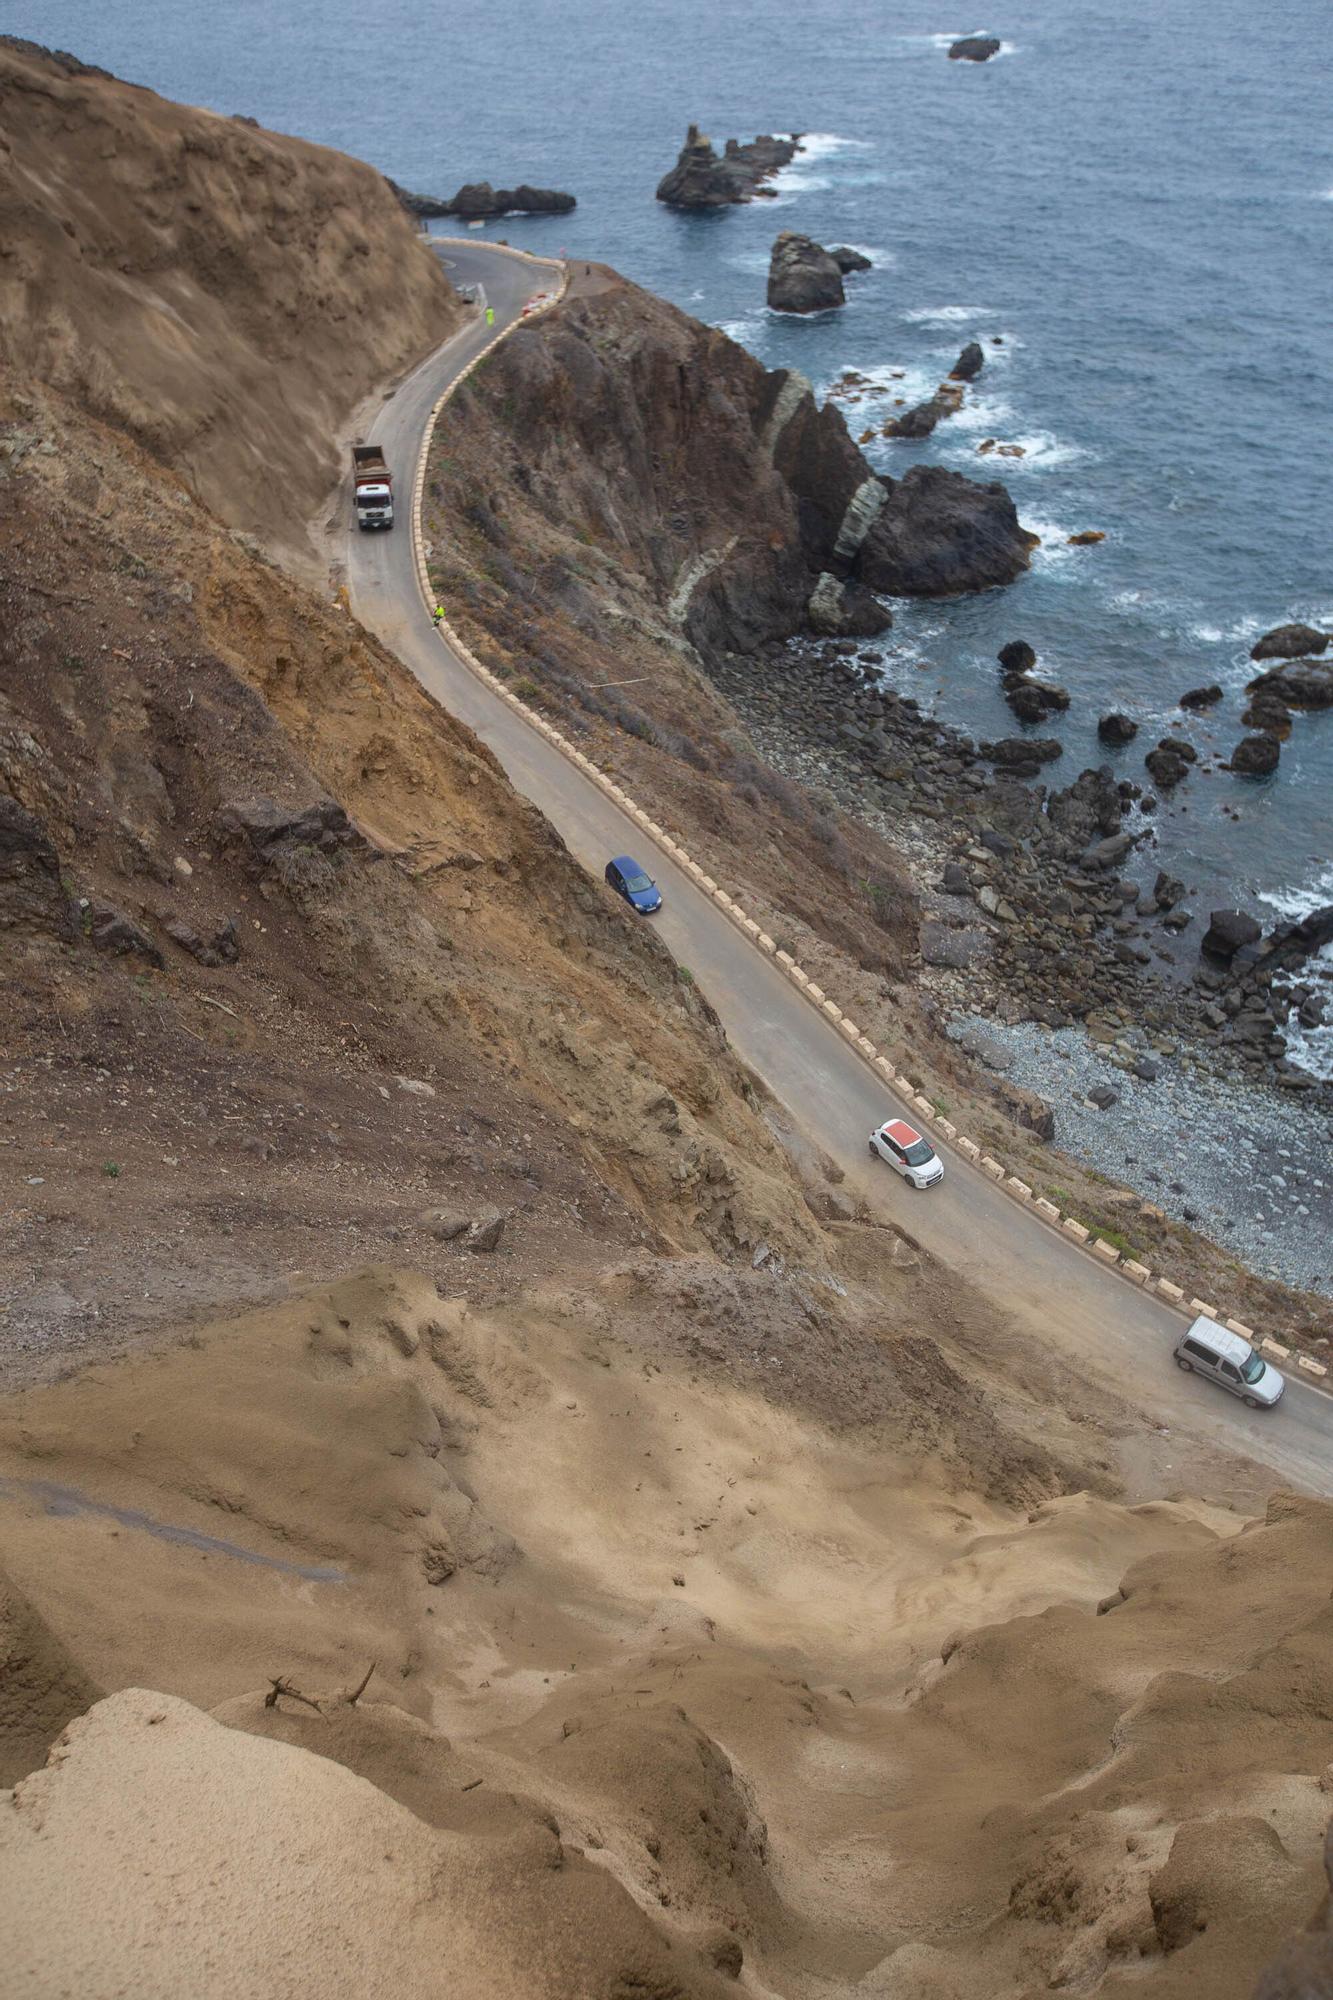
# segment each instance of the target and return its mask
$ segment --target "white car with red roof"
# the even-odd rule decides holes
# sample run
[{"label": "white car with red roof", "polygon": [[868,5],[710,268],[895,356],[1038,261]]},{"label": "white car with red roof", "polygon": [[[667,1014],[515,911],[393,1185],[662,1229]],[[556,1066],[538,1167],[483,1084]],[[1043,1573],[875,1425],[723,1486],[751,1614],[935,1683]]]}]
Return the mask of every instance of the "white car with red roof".
[{"label": "white car with red roof", "polygon": [[944,1163],[920,1132],[903,1119],[892,1119],[877,1128],[870,1136],[869,1149],[872,1154],[884,1160],[916,1188],[923,1189],[939,1182],[944,1176]]}]

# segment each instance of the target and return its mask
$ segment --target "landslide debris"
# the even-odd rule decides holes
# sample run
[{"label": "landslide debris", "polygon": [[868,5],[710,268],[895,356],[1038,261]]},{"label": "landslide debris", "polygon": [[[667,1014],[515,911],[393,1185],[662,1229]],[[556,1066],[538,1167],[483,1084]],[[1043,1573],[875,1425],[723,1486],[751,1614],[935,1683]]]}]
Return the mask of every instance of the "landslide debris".
[{"label": "landslide debris", "polygon": [[59,390],[94,418],[129,434],[160,462],[171,466],[221,519],[286,548],[300,549],[305,527],[341,470],[338,436],[355,405],[461,324],[461,310],[440,266],[376,170],[347,156],[231,118],[182,105],[11,37],[0,37],[0,230],[5,246],[5,282],[0,291],[0,361]]},{"label": "landslide debris", "polygon": [[[1247,2000],[1258,1971],[1315,1905],[1325,1816],[1333,1509],[1285,1495],[1252,1523],[1218,1506],[1072,1495],[994,1397],[953,1377],[906,1373],[940,1307],[928,1270],[872,1261],[864,1232],[847,1236],[842,1295],[803,1284],[649,1259],[481,1312],[406,1271],[379,1269],[195,1331],[190,1339],[0,1403],[0,1503],[14,1583],[88,1683],[116,1691],[70,1727],[63,1700],[50,1712],[55,1753],[0,1815],[7,1878],[32,1887],[7,1903],[6,1962],[103,1992],[95,1967],[123,1968],[127,1936],[151,1932],[155,1991],[213,1991],[199,1961],[206,1940],[238,1992],[272,1992],[246,1953],[277,1907],[321,1982],[331,1936],[365,1992],[429,1990],[445,1964],[473,1991],[713,1994],[719,1973],[798,2000],[859,1986],[924,2000],[971,1990],[1021,2000],[1039,1988]],[[387,1910],[396,1926],[390,1957],[366,1960]],[[1031,1418],[1059,1426],[1048,1394]]]}]

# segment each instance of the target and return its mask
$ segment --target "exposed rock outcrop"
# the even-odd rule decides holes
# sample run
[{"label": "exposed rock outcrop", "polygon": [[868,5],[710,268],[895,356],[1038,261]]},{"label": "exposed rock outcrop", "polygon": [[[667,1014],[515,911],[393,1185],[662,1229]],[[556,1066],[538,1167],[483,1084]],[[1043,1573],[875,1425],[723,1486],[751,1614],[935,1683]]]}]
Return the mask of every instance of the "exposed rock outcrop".
[{"label": "exposed rock outcrop", "polygon": [[56,847],[43,823],[6,793],[0,793],[0,932],[36,931],[68,937],[73,929],[68,899],[62,886],[60,862]]},{"label": "exposed rock outcrop", "polygon": [[846,302],[841,269],[836,259],[813,239],[792,231],[783,231],[773,243],[767,286],[767,302],[770,309],[799,314],[818,312],[841,306]]},{"label": "exposed rock outcrop", "polygon": [[950,61],[964,60],[979,63],[986,62],[998,53],[1001,47],[1000,39],[994,37],[970,36],[955,41],[947,51]]},{"label": "exposed rock outcrop", "polygon": [[873,268],[872,260],[864,254],[848,246],[829,247],[828,254],[833,258],[844,275],[864,272]]},{"label": "exposed rock outcrop", "polygon": [[1188,710],[1204,710],[1220,703],[1223,698],[1223,689],[1218,684],[1210,684],[1189,690],[1180,697],[1178,706]]},{"label": "exposed rock outcrop", "polygon": [[671,206],[688,209],[711,209],[750,201],[755,196],[773,193],[764,184],[801,151],[799,135],[784,137],[761,135],[745,146],[730,138],[720,159],[708,137],[692,124],[675,166],[661,179],[655,198]]},{"label": "exposed rock outcrop", "polygon": [[1010,493],[999,483],[982,485],[943,467],[916,465],[897,483],[886,481],[890,496],[870,528],[861,552],[860,575],[871,588],[892,595],[946,596],[1010,583],[1027,568],[1038,538],[1022,528]]},{"label": "exposed rock outcrop", "polygon": [[1124,746],[1133,740],[1138,730],[1138,724],[1124,713],[1112,711],[1101,717],[1098,723],[1098,739],[1109,746]]},{"label": "exposed rock outcrop", "polygon": [[854,580],[842,581],[829,572],[823,572],[808,602],[808,623],[813,631],[822,635],[838,637],[864,637],[875,636],[889,629],[892,623],[892,615],[865,586]]},{"label": "exposed rock outcrop", "polygon": [[950,372],[950,378],[957,381],[969,382],[975,379],[984,366],[984,354],[978,342],[972,341],[964,347]]}]

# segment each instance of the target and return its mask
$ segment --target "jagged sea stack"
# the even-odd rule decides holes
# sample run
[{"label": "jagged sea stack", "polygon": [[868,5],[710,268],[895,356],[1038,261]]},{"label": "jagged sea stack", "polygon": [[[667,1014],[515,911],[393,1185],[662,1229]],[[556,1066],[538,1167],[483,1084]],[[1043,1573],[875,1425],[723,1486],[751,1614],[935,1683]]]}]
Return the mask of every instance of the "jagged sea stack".
[{"label": "jagged sea stack", "polygon": [[750,201],[756,195],[770,195],[775,191],[763,185],[801,151],[799,135],[782,136],[760,135],[744,146],[734,138],[727,140],[723,156],[717,156],[710,139],[692,124],[675,166],[661,179],[655,197],[670,206],[694,210],[713,209]]}]

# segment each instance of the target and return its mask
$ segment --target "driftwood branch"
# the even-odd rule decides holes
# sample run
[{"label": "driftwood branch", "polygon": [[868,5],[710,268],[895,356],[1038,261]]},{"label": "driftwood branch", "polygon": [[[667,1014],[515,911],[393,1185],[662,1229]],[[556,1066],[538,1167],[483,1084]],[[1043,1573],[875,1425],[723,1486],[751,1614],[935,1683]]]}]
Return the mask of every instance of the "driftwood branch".
[{"label": "driftwood branch", "polygon": [[376,1668],[377,1662],[373,1660],[359,1685],[347,1696],[347,1703],[348,1707],[354,1707],[361,1696],[365,1691]]},{"label": "driftwood branch", "polygon": [[321,1704],[316,1700],[304,1694],[284,1678],[270,1678],[270,1692],[266,1695],[264,1704],[267,1709],[275,1708],[281,1697],[286,1697],[303,1704],[322,1714]]}]

